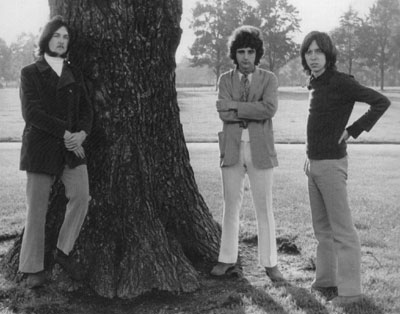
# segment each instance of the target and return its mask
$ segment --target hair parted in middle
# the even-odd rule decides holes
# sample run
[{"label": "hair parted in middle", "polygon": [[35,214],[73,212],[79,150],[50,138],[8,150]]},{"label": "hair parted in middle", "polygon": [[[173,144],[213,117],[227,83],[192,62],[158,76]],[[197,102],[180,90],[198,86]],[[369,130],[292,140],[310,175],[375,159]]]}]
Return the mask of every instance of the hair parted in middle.
[{"label": "hair parted in middle", "polygon": [[[44,27],[39,39],[38,44],[37,56],[41,56],[45,54],[46,53],[50,53],[49,48],[49,42],[56,31],[62,27],[65,27],[67,30],[69,35],[71,36],[71,30],[70,28],[62,16],[58,15],[50,19]],[[68,44],[68,49],[66,53],[67,54],[69,50],[69,46]]]},{"label": "hair parted in middle", "polygon": [[331,69],[332,70],[336,69],[337,54],[337,50],[328,34],[324,32],[313,31],[306,35],[303,41],[300,49],[301,61],[304,71],[309,75],[311,75],[311,70],[307,64],[305,57],[306,53],[313,41],[315,41],[321,51],[325,54],[326,60],[326,69]]},{"label": "hair parted in middle", "polygon": [[255,66],[259,64],[260,60],[264,53],[263,42],[260,29],[253,26],[247,25],[243,25],[243,26],[236,28],[233,32],[228,41],[229,56],[237,66],[238,64],[236,57],[236,51],[241,48],[251,48],[256,51]]}]

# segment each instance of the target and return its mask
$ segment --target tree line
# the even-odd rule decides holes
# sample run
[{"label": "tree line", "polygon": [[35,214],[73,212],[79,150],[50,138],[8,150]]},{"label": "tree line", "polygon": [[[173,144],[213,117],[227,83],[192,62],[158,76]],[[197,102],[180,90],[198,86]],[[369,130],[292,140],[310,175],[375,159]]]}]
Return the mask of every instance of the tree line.
[{"label": "tree line", "polygon": [[[192,12],[192,22],[190,26],[194,31],[196,38],[190,50],[191,56],[190,61],[192,67],[207,66],[212,69],[217,79],[221,73],[232,67],[232,61],[228,58],[227,43],[228,37],[237,26],[244,24],[250,24],[261,29],[266,44],[264,56],[261,61],[261,67],[268,69],[279,75],[282,85],[297,85],[304,81],[299,59],[299,44],[294,41],[293,37],[300,29],[300,19],[298,10],[286,0],[258,0],[252,5],[244,0],[208,0],[197,2]],[[367,16],[363,18],[351,7],[340,17],[339,26],[334,29],[330,33],[337,45],[339,53],[338,59],[340,70],[356,75],[361,81],[370,85],[380,85],[382,90],[385,85],[400,85],[400,0],[377,0],[375,4],[371,7]]]},{"label": "tree line", "polygon": [[[190,67],[207,67],[213,72],[216,82],[220,74],[233,67],[227,51],[227,41],[229,36],[236,27],[243,24],[249,24],[261,28],[263,35],[263,39],[266,44],[264,57],[261,61],[261,67],[271,70],[279,76],[281,85],[302,85],[306,81],[299,60],[299,44],[295,42],[293,38],[296,33],[300,31],[300,19],[298,10],[286,0],[258,0],[252,5],[244,0],[206,0],[197,2],[192,12],[192,22],[190,26],[193,30],[196,38],[190,50]],[[382,90],[385,85],[394,86],[400,85],[400,0],[377,0],[375,4],[371,7],[367,16],[363,17],[351,7],[340,17],[339,24],[330,34],[336,43],[339,51],[338,61],[340,70],[354,75],[365,84],[373,86],[380,86]],[[32,34],[22,33],[9,47],[4,40],[0,38],[0,86],[18,80],[21,67],[30,63],[34,60],[33,52],[37,38]]]},{"label": "tree line", "polygon": [[0,37],[0,87],[6,86],[11,82],[16,82],[19,78],[21,68],[26,65],[31,63],[34,59],[34,50],[36,46],[36,42],[37,40],[36,36],[30,33],[21,33],[18,37],[16,41],[12,43],[8,46],[6,42]]}]

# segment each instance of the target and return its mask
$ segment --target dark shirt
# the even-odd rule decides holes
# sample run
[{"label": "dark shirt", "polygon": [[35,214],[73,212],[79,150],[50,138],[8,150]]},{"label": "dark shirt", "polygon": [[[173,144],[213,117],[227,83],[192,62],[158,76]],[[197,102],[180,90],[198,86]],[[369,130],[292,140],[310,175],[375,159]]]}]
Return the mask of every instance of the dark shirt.
[{"label": "dark shirt", "polygon": [[333,70],[326,70],[322,75],[316,78],[310,77],[309,87],[310,93],[310,103],[307,127],[307,154],[309,159],[319,160],[326,159],[339,159],[345,157],[347,153],[345,140],[339,144],[338,142],[346,127],[353,109],[355,101],[370,104],[369,110],[351,125],[347,129],[348,133],[355,139],[364,131],[368,131],[373,127],[389,106],[390,102],[388,98],[380,93],[372,89],[359,84],[352,76]]}]

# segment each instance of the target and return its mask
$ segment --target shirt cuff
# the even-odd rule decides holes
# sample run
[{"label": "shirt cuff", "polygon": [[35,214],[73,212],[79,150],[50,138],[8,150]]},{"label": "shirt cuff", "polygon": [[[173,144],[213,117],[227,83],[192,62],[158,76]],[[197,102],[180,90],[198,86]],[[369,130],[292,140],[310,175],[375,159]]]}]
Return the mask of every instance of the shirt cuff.
[{"label": "shirt cuff", "polygon": [[364,130],[357,124],[355,123],[346,129],[350,136],[352,136],[355,140]]}]

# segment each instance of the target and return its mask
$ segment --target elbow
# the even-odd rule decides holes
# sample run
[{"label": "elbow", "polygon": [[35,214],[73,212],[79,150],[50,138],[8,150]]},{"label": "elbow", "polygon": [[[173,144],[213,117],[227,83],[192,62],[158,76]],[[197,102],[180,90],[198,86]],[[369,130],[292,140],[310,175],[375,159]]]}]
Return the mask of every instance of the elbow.
[{"label": "elbow", "polygon": [[261,120],[270,119],[272,119],[275,115],[277,111],[277,110],[276,106],[275,108],[267,108],[264,113],[260,115],[262,118]]},{"label": "elbow", "polygon": [[387,99],[386,104],[386,109],[390,107],[391,103],[391,102],[387,97],[386,101]]}]

